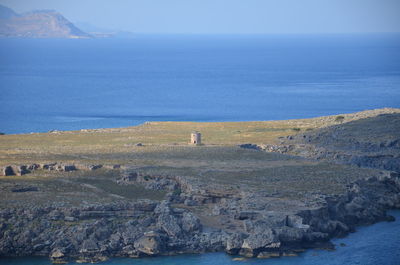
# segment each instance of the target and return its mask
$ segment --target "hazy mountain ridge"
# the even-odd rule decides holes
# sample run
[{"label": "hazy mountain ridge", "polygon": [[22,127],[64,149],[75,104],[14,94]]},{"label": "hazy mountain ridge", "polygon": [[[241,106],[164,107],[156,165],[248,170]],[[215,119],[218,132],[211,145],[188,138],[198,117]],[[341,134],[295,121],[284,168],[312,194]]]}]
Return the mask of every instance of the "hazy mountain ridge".
[{"label": "hazy mountain ridge", "polygon": [[18,14],[11,9],[0,5],[0,37],[11,37],[34,38],[91,38],[92,36],[86,33],[81,30],[59,13],[53,10],[40,10],[22,14]]},{"label": "hazy mountain ridge", "polygon": [[17,17],[19,16],[16,12],[9,8],[4,6],[0,5],[0,19],[9,19],[13,17]]}]

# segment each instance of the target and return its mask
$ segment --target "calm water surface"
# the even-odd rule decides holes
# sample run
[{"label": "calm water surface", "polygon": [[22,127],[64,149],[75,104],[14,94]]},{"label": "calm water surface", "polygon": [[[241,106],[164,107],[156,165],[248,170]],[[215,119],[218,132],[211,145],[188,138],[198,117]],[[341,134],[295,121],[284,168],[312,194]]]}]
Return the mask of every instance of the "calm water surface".
[{"label": "calm water surface", "polygon": [[156,120],[189,121],[237,121],[300,118],[351,112],[382,107],[400,107],[400,35],[361,35],[235,36],[139,36],[133,39],[48,40],[42,39],[0,39],[0,132],[11,133],[43,132],[54,129],[63,130],[128,126]]},{"label": "calm water surface", "polygon": [[[333,242],[336,246],[337,250],[333,251],[315,250],[310,250],[297,257],[289,257],[274,259],[248,259],[244,261],[233,261],[231,256],[221,253],[214,253],[198,255],[184,255],[172,257],[147,258],[143,259],[131,259],[125,258],[113,259],[99,264],[104,265],[184,265],[188,264],[193,265],[238,265],[242,264],[251,265],[348,265],[400,265],[400,211],[391,211],[390,214],[396,217],[396,222],[382,222],[371,226],[361,227],[354,233],[345,238],[339,239],[334,239]],[[29,258],[7,259],[0,259],[0,265],[51,265],[47,258]],[[346,246],[339,246],[342,242]],[[76,263],[69,263],[75,265]]]},{"label": "calm water surface", "polygon": [[[54,129],[63,130],[130,126],[148,121],[165,120],[196,121],[235,121],[301,118],[358,111],[366,109],[386,107],[400,107],[400,35],[370,35],[348,36],[231,36],[220,37],[206,36],[141,36],[135,39],[41,40],[0,39],[0,132],[11,133],[44,132]],[[298,257],[265,260],[251,259],[244,262],[232,261],[232,257],[220,253],[141,259],[112,259],[103,265],[119,264],[152,265],[160,264],[175,265],[235,264],[324,265],[360,264],[365,265],[400,265],[400,221],[359,228],[358,232],[346,238],[334,240],[336,244],[345,243],[345,247],[338,246],[335,252],[311,250]],[[19,265],[46,265],[51,263],[45,258],[0,259],[0,264]],[[396,217],[400,220],[400,212],[395,212]]]}]

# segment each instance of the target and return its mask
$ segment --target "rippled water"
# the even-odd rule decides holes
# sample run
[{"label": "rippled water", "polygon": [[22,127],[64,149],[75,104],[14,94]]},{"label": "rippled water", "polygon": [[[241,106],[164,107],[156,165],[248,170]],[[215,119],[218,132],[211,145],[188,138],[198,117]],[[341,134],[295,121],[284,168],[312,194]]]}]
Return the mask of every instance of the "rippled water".
[{"label": "rippled water", "polygon": [[42,132],[55,129],[66,130],[130,126],[149,121],[236,121],[302,118],[351,112],[384,107],[400,107],[400,34],[383,35],[301,35],[283,36],[139,36],[134,39],[98,39],[78,40],[22,39],[0,39],[0,132],[11,133]]}]

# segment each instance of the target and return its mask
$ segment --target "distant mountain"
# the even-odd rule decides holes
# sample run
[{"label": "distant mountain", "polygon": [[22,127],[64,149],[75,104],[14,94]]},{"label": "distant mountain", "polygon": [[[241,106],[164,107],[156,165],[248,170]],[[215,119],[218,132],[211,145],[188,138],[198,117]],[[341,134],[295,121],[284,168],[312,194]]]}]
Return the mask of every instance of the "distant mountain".
[{"label": "distant mountain", "polygon": [[9,19],[14,17],[18,17],[19,15],[11,9],[7,7],[0,5],[0,19]]},{"label": "distant mountain", "polygon": [[0,37],[12,37],[35,38],[91,38],[92,36],[84,32],[78,28],[59,13],[53,10],[41,10],[22,14],[18,14],[11,9],[7,7],[0,5]]}]

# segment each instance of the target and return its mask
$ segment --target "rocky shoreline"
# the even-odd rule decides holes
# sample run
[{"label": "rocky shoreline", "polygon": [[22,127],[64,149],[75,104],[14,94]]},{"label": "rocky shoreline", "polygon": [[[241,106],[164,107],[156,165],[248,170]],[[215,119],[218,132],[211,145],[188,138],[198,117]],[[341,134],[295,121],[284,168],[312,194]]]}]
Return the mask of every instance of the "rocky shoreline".
[{"label": "rocky shoreline", "polygon": [[130,159],[142,164],[137,166],[132,162],[122,165],[101,163],[29,163],[18,167],[11,163],[0,172],[5,176],[1,189],[4,202],[0,208],[0,256],[47,256],[55,263],[64,263],[74,259],[80,262],[100,262],[112,257],[140,257],[188,253],[223,252],[233,255],[263,258],[293,256],[309,248],[334,248],[329,239],[344,236],[355,230],[357,226],[371,224],[382,221],[393,221],[394,217],[386,214],[387,210],[400,208],[400,141],[398,137],[400,114],[388,114],[359,120],[279,138],[277,144],[247,144],[234,147],[181,147],[173,152],[164,152],[157,150],[139,155],[135,152]]},{"label": "rocky shoreline", "polygon": [[[119,181],[121,185],[129,185],[133,183],[142,183],[147,189],[165,189],[170,190],[165,201],[158,202],[146,200],[135,202],[119,203],[78,207],[7,208],[0,211],[0,256],[49,256],[54,263],[62,263],[72,259],[84,262],[95,262],[102,261],[110,257],[136,257],[224,251],[230,254],[263,258],[295,255],[308,248],[319,247],[331,247],[329,239],[352,232],[357,225],[370,224],[381,221],[392,221],[393,217],[386,215],[386,209],[400,209],[400,178],[398,173],[393,172],[376,177],[361,179],[349,186],[347,192],[341,196],[325,197],[319,203],[312,205],[297,204],[289,207],[286,201],[274,200],[275,206],[284,210],[270,210],[272,199],[262,194],[240,194],[230,193],[218,194],[217,189],[213,192],[189,183],[187,179],[180,177],[165,177],[149,176],[127,171]],[[226,229],[212,228],[202,224],[200,219],[193,210],[197,207],[210,207],[212,216],[232,224]]]},{"label": "rocky shoreline", "polygon": [[400,172],[400,139],[398,135],[400,120],[400,114],[383,114],[375,117],[332,126],[317,130],[280,138],[278,144],[244,144],[240,147],[278,153],[295,155],[318,160],[324,160],[347,164],[356,165],[360,167],[378,168],[385,170]]}]

